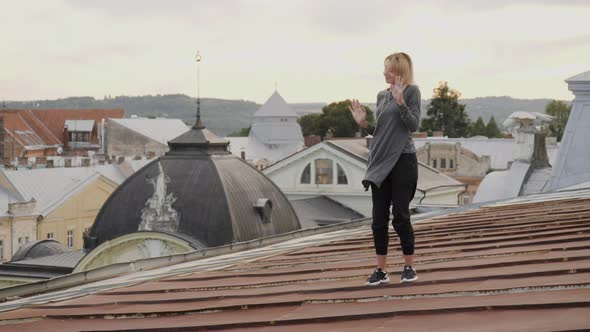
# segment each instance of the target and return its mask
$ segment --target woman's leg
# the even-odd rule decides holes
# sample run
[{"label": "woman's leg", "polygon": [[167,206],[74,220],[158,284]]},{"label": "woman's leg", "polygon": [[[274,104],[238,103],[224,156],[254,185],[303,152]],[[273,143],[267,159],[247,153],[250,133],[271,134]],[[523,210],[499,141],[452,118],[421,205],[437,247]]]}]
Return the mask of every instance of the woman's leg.
[{"label": "woman's leg", "polygon": [[372,228],[374,244],[376,255],[377,266],[382,270],[386,270],[386,262],[389,240],[389,224],[390,210],[392,198],[391,185],[391,173],[383,182],[380,188],[373,184],[371,184],[372,196],[372,201],[373,205],[372,210],[372,215],[373,219],[372,224]]},{"label": "woman's leg", "polygon": [[409,206],[411,201],[414,197],[417,185],[418,172],[417,165],[417,160],[415,154],[402,154],[393,171],[391,185],[390,189],[392,193],[392,207],[394,218],[392,223],[397,234],[400,240],[405,262],[407,266],[412,266],[413,262],[414,246],[414,234],[412,225],[410,219],[410,213]]}]

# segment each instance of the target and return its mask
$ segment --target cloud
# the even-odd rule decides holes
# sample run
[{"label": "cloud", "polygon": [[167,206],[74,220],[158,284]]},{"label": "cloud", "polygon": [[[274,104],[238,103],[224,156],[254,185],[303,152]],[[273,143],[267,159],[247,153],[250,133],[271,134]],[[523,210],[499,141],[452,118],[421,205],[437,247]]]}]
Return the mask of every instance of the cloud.
[{"label": "cloud", "polygon": [[[500,93],[515,96],[552,96],[556,90],[549,80],[564,86],[563,79],[588,68],[584,60],[590,57],[589,39],[585,19],[590,16],[590,8],[583,2],[569,1],[552,4],[529,1],[473,1],[440,2],[432,0],[405,2],[394,0],[357,1],[337,0],[170,0],[166,1],[144,0],[46,0],[39,2],[12,2],[6,8],[11,14],[0,21],[3,31],[15,31],[3,35],[3,50],[0,54],[0,64],[3,82],[14,82],[10,89],[0,88],[0,99],[30,99],[85,95],[157,93],[191,93],[194,89],[194,53],[199,48],[204,59],[201,65],[202,96],[265,101],[277,80],[282,93],[290,101],[330,101],[354,97],[371,101],[383,86],[382,61],[387,54],[400,50],[408,52],[414,59],[417,80],[427,92],[441,80],[448,80],[468,97]],[[504,83],[524,81],[528,84]]]},{"label": "cloud", "polygon": [[148,0],[65,0],[65,4],[74,9],[84,11],[99,11],[109,15],[129,18],[135,16],[156,16],[173,14],[178,15],[184,15],[203,8],[209,8],[215,3],[219,6],[229,8],[234,7],[241,2],[235,0],[213,1],[174,0],[172,1]]}]

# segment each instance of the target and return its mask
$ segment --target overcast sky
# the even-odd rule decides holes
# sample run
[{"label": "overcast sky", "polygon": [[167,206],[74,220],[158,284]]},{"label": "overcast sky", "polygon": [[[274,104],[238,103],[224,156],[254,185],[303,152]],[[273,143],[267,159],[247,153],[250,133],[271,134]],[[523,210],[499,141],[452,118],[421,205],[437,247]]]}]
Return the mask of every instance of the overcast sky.
[{"label": "overcast sky", "polygon": [[52,99],[73,96],[133,95],[182,93],[194,96],[196,92],[196,66],[194,55],[198,48],[203,56],[200,66],[201,97],[250,100],[261,103],[271,95],[277,82],[279,92],[289,102],[329,102],[352,98],[374,103],[377,92],[384,87],[382,73],[384,56],[396,51],[404,51],[413,56],[416,80],[425,99],[431,97],[433,88],[444,79],[465,98],[506,95],[518,98],[551,98],[569,100],[573,98],[563,80],[590,69],[590,1],[418,0],[414,1],[286,0],[58,0],[22,1],[0,0],[0,100]]}]

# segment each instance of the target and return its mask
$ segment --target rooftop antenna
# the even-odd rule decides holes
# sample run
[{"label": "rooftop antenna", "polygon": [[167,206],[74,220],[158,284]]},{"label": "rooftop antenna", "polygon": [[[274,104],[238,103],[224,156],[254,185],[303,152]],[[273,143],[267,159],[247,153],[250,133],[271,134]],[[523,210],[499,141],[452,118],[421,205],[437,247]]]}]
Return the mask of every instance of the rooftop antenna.
[{"label": "rooftop antenna", "polygon": [[198,50],[195,56],[195,59],[197,63],[197,117],[196,122],[193,127],[193,128],[197,129],[201,129],[205,128],[202,124],[200,116],[200,74],[199,65],[201,60],[201,56]]}]

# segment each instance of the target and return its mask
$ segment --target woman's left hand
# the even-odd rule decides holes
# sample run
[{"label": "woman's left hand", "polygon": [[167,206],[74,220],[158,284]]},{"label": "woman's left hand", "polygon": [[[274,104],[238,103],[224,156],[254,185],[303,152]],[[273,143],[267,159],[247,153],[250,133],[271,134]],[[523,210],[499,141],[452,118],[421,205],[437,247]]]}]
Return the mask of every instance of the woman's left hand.
[{"label": "woman's left hand", "polygon": [[407,86],[402,80],[400,76],[395,76],[394,84],[390,84],[390,90],[392,95],[396,101],[398,105],[401,105],[405,103],[404,99],[403,98],[403,92],[406,86]]}]

